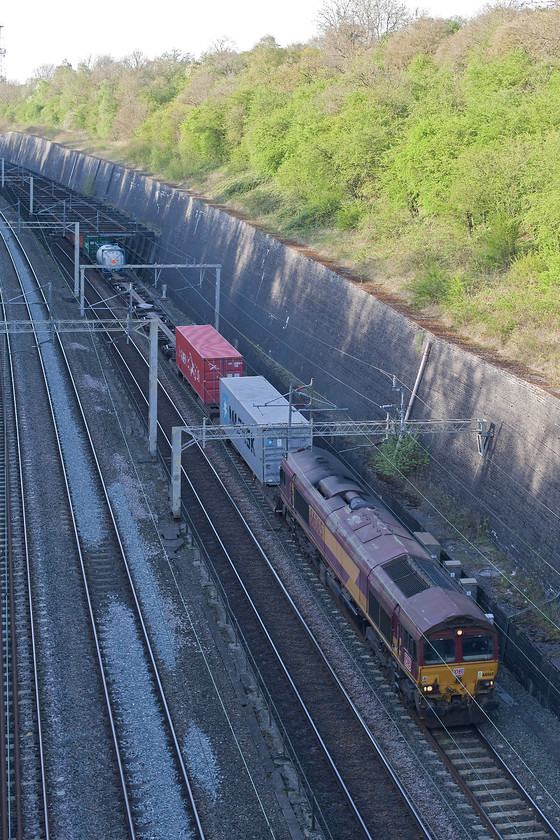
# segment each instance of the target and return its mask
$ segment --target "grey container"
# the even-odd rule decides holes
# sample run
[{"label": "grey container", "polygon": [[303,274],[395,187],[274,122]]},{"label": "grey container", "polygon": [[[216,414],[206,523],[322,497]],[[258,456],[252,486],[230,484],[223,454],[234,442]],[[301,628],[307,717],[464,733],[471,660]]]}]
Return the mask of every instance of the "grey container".
[{"label": "grey container", "polygon": [[[257,478],[264,484],[278,484],[280,479],[280,464],[286,453],[289,421],[289,401],[284,397],[262,376],[249,376],[238,378],[221,378],[220,383],[220,424],[225,425],[259,426],[241,437],[232,437],[232,442]],[[312,447],[312,428],[308,421],[297,411],[292,409],[290,436],[290,451]]]}]

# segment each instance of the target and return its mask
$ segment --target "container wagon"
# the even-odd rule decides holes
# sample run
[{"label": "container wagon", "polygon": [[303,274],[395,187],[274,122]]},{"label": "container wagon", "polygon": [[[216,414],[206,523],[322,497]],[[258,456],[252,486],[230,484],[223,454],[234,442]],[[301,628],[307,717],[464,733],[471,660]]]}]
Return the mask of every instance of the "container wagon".
[{"label": "container wagon", "polygon": [[188,326],[177,326],[175,330],[176,354],[176,363],[178,371],[185,377],[202,402],[208,409],[210,417],[219,414],[220,390],[220,380],[224,377],[243,377],[243,356],[210,325],[190,325]]},{"label": "container wagon", "polygon": [[[238,379],[221,379],[220,384],[220,415],[222,425],[236,425],[240,424],[261,427],[241,438],[232,438],[232,442],[260,482],[266,485],[278,485],[280,480],[280,466],[287,452],[312,447],[312,426],[300,413],[292,408],[290,421],[290,408],[288,400],[283,396],[262,376],[248,376]],[[280,427],[273,430],[269,427]]]},{"label": "container wagon", "polygon": [[[109,272],[118,271],[126,262],[124,249],[117,243],[108,241],[98,234],[90,235],[85,235],[81,234],[79,237],[79,246],[89,258],[92,262],[101,267],[104,272]],[[66,232],[66,237],[73,245],[75,239],[74,234],[70,232]]]}]

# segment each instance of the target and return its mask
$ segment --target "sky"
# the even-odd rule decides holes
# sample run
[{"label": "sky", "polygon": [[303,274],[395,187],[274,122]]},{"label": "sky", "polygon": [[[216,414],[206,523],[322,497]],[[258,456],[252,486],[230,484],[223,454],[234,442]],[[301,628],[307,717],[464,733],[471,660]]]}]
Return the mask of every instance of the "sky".
[{"label": "sky", "polygon": [[[250,49],[265,35],[272,35],[280,46],[309,41],[317,32],[316,18],[325,0],[281,0],[277,2],[258,0],[164,0],[132,4],[106,0],[75,6],[61,0],[19,0],[4,4],[0,17],[5,76],[9,80],[24,82],[42,65],[58,65],[67,59],[75,68],[80,61],[106,54],[119,60],[139,49],[149,60],[175,48],[196,58],[226,37],[238,51]],[[472,16],[486,3],[482,0],[419,0],[418,4],[410,2],[411,7],[420,7],[434,17]]]}]

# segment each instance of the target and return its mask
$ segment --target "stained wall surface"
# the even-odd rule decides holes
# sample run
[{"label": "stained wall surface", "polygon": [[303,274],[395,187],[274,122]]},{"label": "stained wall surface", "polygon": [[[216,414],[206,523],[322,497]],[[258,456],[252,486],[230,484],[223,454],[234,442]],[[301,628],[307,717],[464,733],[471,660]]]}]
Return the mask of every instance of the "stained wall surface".
[{"label": "stained wall surface", "polygon": [[[107,202],[161,234],[156,260],[164,263],[194,262],[221,265],[221,331],[259,372],[269,376],[280,390],[289,381],[277,372],[284,368],[306,383],[313,377],[315,389],[338,406],[346,407],[352,419],[381,419],[386,415],[382,407],[400,398],[392,389],[393,374],[406,388],[406,401],[414,383],[427,340],[433,345],[411,419],[485,418],[496,430],[488,456],[479,456],[475,435],[434,436],[430,441],[432,474],[457,498],[478,512],[493,530],[499,543],[525,567],[544,576],[553,566],[552,586],[560,587],[560,489],[557,471],[560,463],[560,400],[554,395],[493,365],[490,360],[433,336],[338,273],[241,220],[190,195],[113,164],[28,135],[11,133],[0,136],[0,153],[7,159]],[[213,322],[215,272],[190,270],[165,276],[171,298],[198,323]],[[276,379],[262,365],[264,357],[275,363]]]}]

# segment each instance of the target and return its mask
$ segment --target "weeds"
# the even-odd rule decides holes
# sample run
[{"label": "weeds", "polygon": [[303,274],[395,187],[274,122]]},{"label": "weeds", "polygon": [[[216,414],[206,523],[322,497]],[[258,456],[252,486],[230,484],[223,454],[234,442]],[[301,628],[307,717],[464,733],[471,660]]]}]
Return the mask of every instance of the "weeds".
[{"label": "weeds", "polygon": [[415,306],[421,308],[436,303],[443,303],[446,293],[448,285],[448,278],[447,271],[440,265],[434,261],[429,264],[409,286],[412,296],[412,301]]},{"label": "weeds", "polygon": [[428,452],[420,444],[416,435],[405,435],[400,439],[396,437],[390,437],[376,448],[372,456],[370,464],[382,478],[398,478],[418,473],[428,467],[430,461]]}]

